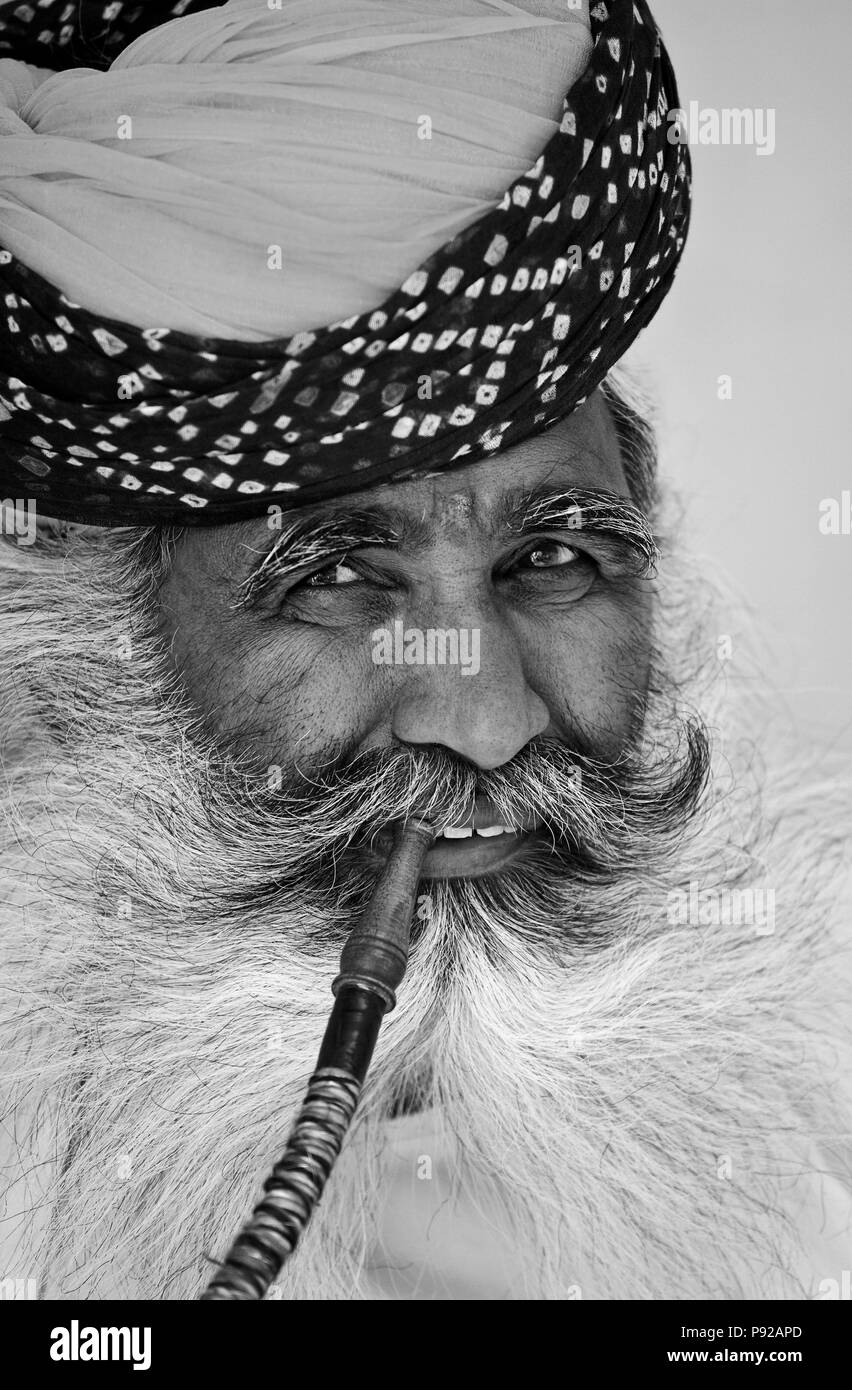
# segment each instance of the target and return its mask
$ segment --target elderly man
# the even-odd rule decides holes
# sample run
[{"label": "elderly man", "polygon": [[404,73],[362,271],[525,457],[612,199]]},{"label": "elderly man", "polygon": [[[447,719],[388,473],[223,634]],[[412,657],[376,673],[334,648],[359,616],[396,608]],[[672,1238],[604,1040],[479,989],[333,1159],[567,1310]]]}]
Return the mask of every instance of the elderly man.
[{"label": "elderly man", "polygon": [[437,832],[421,868],[408,971],[382,1033],[354,1122],[315,1217],[270,1295],[298,1299],[830,1298],[848,1260],[848,1038],[843,1026],[843,850],[827,798],[775,777],[765,806],[746,721],[718,703],[716,629],[689,565],[670,546],[646,401],[617,363],[668,291],[689,224],[689,161],[665,117],[679,105],[671,67],[645,0],[572,5],[494,0],[233,0],[221,7],[113,3],[63,17],[61,4],[10,12],[0,73],[0,271],[5,299],[0,454],[5,521],[0,574],[4,798],[0,1278],[33,1281],[45,1298],[196,1298],[207,1285],[279,1154],[317,1057],[343,941],[370,897],[398,825],[425,814]]}]

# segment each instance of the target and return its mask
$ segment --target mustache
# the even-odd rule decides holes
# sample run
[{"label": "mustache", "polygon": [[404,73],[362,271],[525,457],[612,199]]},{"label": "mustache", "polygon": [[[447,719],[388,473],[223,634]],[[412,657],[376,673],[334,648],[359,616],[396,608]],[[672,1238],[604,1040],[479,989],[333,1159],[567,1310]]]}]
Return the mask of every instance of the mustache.
[{"label": "mustache", "polygon": [[439,830],[467,819],[479,798],[492,804],[501,822],[515,826],[535,824],[553,854],[561,852],[579,868],[599,874],[642,864],[649,840],[677,835],[696,812],[709,778],[710,742],[703,724],[692,718],[679,724],[672,747],[656,746],[653,758],[629,751],[609,763],[570,748],[552,736],[539,736],[502,767],[483,771],[444,748],[417,749],[409,747],[370,750],[330,760],[324,767],[276,769],[263,780],[244,778],[229,816],[215,788],[206,799],[208,817],[233,824],[234,809],[245,828],[264,836],[293,836],[303,856],[337,858],[352,849],[373,848],[377,838],[413,815],[427,818]]}]

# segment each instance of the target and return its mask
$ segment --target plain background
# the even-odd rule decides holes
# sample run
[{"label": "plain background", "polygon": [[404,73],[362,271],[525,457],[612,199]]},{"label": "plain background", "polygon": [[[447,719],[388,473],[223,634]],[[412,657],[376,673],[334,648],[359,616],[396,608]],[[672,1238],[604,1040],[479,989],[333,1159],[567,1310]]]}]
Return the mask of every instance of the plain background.
[{"label": "plain background", "polygon": [[[693,146],[694,202],[690,238],[672,290],[661,311],[628,356],[625,364],[641,367],[661,406],[662,470],[685,496],[687,533],[712,573],[726,575],[744,602],[733,602],[723,630],[735,635],[748,611],[765,654],[758,677],[780,694],[804,741],[813,738],[828,772],[833,753],[852,753],[852,634],[848,615],[852,588],[852,535],[823,536],[818,529],[820,500],[851,491],[850,420],[852,197],[849,100],[852,0],[650,0],[677,74],[681,106],[775,108],[775,154],[759,157],[754,147]],[[732,376],[732,400],[718,400],[718,378]],[[737,678],[737,642],[728,675]]]}]

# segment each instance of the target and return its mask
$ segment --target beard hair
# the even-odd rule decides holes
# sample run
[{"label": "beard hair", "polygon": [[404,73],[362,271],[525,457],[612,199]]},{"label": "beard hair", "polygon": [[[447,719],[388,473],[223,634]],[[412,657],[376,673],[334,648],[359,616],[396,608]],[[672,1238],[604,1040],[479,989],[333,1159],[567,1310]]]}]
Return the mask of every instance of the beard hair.
[{"label": "beard hair", "polygon": [[[2,975],[10,984],[2,1018],[7,1196],[4,1276],[36,1275],[45,1298],[196,1298],[246,1217],[283,1145],[317,1058],[341,944],[376,878],[353,851],[358,836],[425,802],[448,824],[469,809],[472,783],[507,813],[553,807],[553,856],[537,855],[496,879],[430,883],[398,1007],[385,1022],[355,1122],[317,1213],[275,1291],[288,1299],[382,1298],[368,1278],[388,1175],[386,1118],[408,1104],[432,1105],[455,1153],[453,1179],[505,1233],[524,1268],[515,1296],[560,1299],[804,1297],[814,1281],[793,1196],[800,1175],[838,1167],[826,1149],[850,1127],[839,1052],[848,1057],[836,916],[843,846],[828,828],[835,789],[777,782],[771,818],[760,811],[759,776],[737,738],[708,745],[694,703],[715,723],[713,618],[696,610],[695,576],[684,567],[668,576],[651,682],[635,747],[615,766],[544,743],[524,752],[523,773],[464,774],[452,760],[381,757],[353,765],[338,751],[330,766],[267,788],[207,738],[164,664],[150,621],[151,571],[140,577],[135,534],[43,541],[26,555],[4,544],[0,580],[6,694]],[[776,927],[671,922],[672,895],[695,884],[718,895],[764,884],[776,891]],[[571,800],[568,761],[582,770]]]}]

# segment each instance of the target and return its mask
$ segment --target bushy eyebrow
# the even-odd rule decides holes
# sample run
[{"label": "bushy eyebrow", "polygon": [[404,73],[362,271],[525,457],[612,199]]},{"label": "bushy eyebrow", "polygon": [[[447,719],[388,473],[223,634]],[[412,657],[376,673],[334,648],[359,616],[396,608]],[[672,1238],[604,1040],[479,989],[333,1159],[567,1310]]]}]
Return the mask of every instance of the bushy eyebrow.
[{"label": "bushy eyebrow", "polygon": [[[239,586],[235,608],[245,610],[254,608],[271,585],[307,568],[324,566],[350,552],[369,547],[423,549],[435,538],[435,523],[390,506],[365,506],[354,509],[305,509],[289,516],[280,513],[274,541]],[[567,489],[550,487],[513,489],[503,496],[488,525],[495,538],[520,538],[549,530],[593,533],[611,546],[615,555],[632,559],[632,569],[644,576],[651,574],[660,554],[649,522],[637,507],[611,491],[582,488]]]},{"label": "bushy eyebrow", "polygon": [[319,514],[313,509],[298,513],[289,518],[281,514],[273,543],[240,586],[235,608],[252,609],[271,585],[298,571],[314,565],[321,566],[352,550],[373,546],[396,548],[413,537],[410,520],[394,508],[366,508],[344,511],[327,511]]},{"label": "bushy eyebrow", "polygon": [[583,488],[570,489],[541,487],[536,489],[518,489],[507,494],[500,503],[496,520],[499,529],[517,537],[549,530],[594,533],[610,545],[614,554],[630,559],[638,578],[652,575],[661,555],[649,521],[638,507],[611,491]]}]

